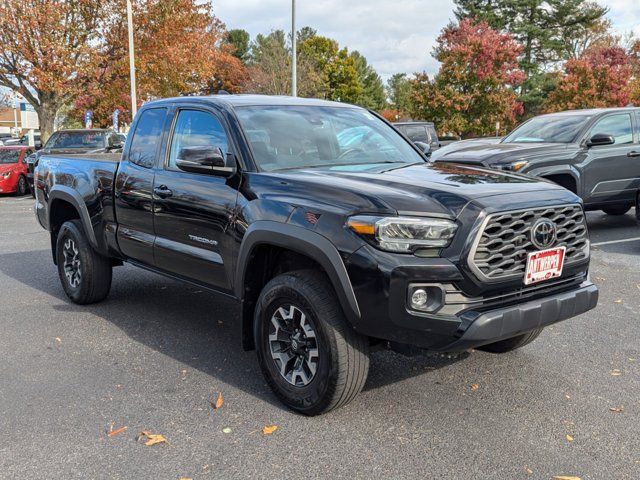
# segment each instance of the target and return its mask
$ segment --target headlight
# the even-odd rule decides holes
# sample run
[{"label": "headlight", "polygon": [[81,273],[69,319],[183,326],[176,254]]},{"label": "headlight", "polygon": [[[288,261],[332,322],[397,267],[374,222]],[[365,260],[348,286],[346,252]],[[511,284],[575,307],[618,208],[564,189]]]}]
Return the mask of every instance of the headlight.
[{"label": "headlight", "polygon": [[525,167],[530,162],[526,161],[517,161],[512,163],[497,165],[498,168],[504,170],[517,172],[518,171]]},{"label": "headlight", "polygon": [[354,231],[367,239],[383,250],[407,253],[421,247],[432,247],[439,248],[446,247],[454,236],[457,226],[455,222],[445,219],[410,217],[387,217],[355,216],[348,219],[347,225]]},{"label": "headlight", "polygon": [[2,177],[5,179],[8,179],[11,175],[12,172],[4,172],[6,173],[2,173]]}]

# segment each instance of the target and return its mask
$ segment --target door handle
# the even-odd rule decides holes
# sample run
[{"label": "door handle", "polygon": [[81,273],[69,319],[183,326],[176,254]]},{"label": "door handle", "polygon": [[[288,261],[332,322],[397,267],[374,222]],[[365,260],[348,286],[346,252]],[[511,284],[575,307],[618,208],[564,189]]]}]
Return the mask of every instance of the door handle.
[{"label": "door handle", "polygon": [[640,156],[640,151],[631,151],[627,153],[628,158],[629,157],[636,157]]},{"label": "door handle", "polygon": [[154,188],[153,190],[154,194],[161,198],[167,198],[172,196],[173,192],[165,185],[161,185],[159,186]]}]

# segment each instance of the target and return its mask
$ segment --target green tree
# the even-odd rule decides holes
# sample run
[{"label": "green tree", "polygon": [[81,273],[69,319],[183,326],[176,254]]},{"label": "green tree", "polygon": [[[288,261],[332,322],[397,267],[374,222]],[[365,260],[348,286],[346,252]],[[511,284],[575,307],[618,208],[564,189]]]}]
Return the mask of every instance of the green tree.
[{"label": "green tree", "polygon": [[250,47],[250,37],[249,33],[245,30],[241,29],[232,29],[227,32],[226,38],[226,42],[234,48],[233,55],[242,61],[245,61]]},{"label": "green tree", "polygon": [[291,66],[291,53],[286,41],[286,33],[282,30],[275,30],[266,35],[258,34],[252,43],[247,61],[249,68],[249,80],[245,87],[248,91],[272,95],[289,95],[291,88],[290,70]]},{"label": "green tree", "polygon": [[324,98],[331,100],[336,100],[349,103],[355,103],[361,94],[363,89],[359,81],[354,59],[350,57],[347,48],[340,49],[338,44],[335,40],[316,35],[299,44],[299,57],[303,62],[308,61],[310,65],[318,74],[316,81],[318,81],[317,92],[324,92]]},{"label": "green tree", "polygon": [[536,114],[544,99],[544,91],[540,85],[549,85],[537,78],[544,74],[546,68],[555,63],[571,58],[568,46],[579,32],[592,28],[602,21],[608,9],[590,0],[454,0],[456,7],[455,14],[458,19],[473,18],[487,22],[494,29],[511,33],[517,42],[523,46],[519,59],[519,63],[527,78],[518,91],[528,113]]},{"label": "green tree", "polygon": [[396,73],[389,78],[387,82],[387,94],[390,101],[392,109],[398,111],[400,116],[407,115],[412,109],[412,98],[411,93],[412,85],[406,73]]},{"label": "green tree", "polygon": [[361,93],[355,103],[366,108],[378,111],[384,110],[386,103],[386,97],[384,85],[379,75],[373,67],[369,65],[365,57],[357,51],[353,51],[350,55],[354,62],[357,74],[358,80],[362,88]]}]

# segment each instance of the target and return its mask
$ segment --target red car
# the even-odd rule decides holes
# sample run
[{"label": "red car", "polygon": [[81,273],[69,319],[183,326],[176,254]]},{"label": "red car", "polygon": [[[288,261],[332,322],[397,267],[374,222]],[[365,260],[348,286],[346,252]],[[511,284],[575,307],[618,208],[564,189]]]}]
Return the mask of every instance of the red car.
[{"label": "red car", "polygon": [[2,146],[0,149],[0,194],[11,193],[15,193],[19,196],[27,195],[29,189],[27,179],[27,168],[26,157],[34,152],[32,147],[18,146]]}]

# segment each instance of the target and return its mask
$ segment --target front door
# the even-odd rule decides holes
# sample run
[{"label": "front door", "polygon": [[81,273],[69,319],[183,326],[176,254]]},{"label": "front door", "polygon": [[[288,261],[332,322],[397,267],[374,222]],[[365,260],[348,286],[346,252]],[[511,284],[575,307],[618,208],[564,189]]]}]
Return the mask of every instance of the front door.
[{"label": "front door", "polygon": [[611,145],[589,147],[586,160],[583,166],[583,197],[586,204],[627,203],[632,204],[635,200],[635,194],[640,186],[640,157],[634,153],[640,151],[638,137],[634,132],[631,113],[616,113],[605,116],[597,121],[586,136],[585,140],[596,134],[606,134],[614,137],[615,143]]},{"label": "front door", "polygon": [[218,146],[226,155],[232,151],[227,133],[220,119],[213,111],[194,108],[181,108],[177,111],[169,141],[167,158],[156,172],[154,183],[154,219],[156,236],[154,250],[156,266],[163,270],[223,291],[231,291],[231,281],[237,248],[231,227],[238,191],[232,185],[234,180],[219,176],[181,171],[175,164],[182,148],[197,146]]}]

